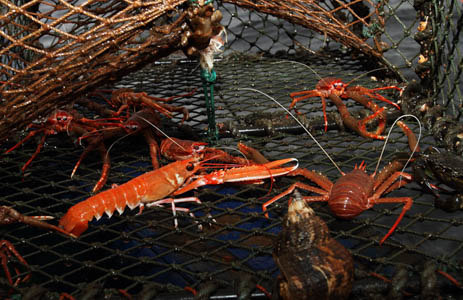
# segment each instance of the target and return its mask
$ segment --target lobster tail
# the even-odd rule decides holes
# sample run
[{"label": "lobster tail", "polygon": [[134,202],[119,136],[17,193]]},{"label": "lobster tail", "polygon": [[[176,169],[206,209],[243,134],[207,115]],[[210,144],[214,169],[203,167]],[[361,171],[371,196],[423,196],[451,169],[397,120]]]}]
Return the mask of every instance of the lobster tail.
[{"label": "lobster tail", "polygon": [[67,232],[71,233],[79,237],[88,227],[88,222],[94,218],[94,217],[98,219],[100,218],[104,211],[104,207],[101,200],[102,199],[114,190],[109,190],[101,193],[77,204],[71,207],[63,217],[59,220],[59,226],[63,228]]},{"label": "lobster tail", "polygon": [[88,226],[88,220],[82,219],[76,216],[70,211],[69,211],[60,219],[59,224],[59,226],[65,230],[65,231],[73,234],[77,237],[79,237],[83,232],[87,230]]}]

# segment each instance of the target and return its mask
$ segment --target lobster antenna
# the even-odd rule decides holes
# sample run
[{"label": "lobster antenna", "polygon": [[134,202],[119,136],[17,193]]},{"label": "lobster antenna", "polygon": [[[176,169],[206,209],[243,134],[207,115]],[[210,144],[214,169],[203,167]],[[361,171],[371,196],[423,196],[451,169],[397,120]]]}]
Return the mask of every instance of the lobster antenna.
[{"label": "lobster antenna", "polygon": [[359,75],[351,80],[347,83],[345,84],[346,86],[351,84],[353,82],[365,76],[370,73],[377,71],[386,69],[386,67],[379,67],[381,68],[377,68],[364,73]]},{"label": "lobster antenna", "polygon": [[241,156],[245,159],[247,164],[249,164],[249,161],[243,152],[238,149],[237,149],[233,147],[221,146],[219,147],[214,147],[217,149],[226,149],[235,151],[239,152]]},{"label": "lobster antenna", "polygon": [[[94,130],[90,132],[87,132],[81,136],[81,137],[77,139],[79,142],[79,146],[84,147],[82,144],[82,140],[85,138],[91,137],[93,134],[97,133],[111,130],[115,130],[119,128],[115,127],[113,128],[103,128]],[[70,124],[68,124],[66,128],[67,135],[70,136],[69,127]],[[75,141],[74,142],[75,144]]]},{"label": "lobster antenna", "polygon": [[164,132],[158,127],[151,122],[145,118],[141,116],[136,116],[139,118],[143,120],[149,124],[150,125],[157,130],[167,138],[173,142],[175,144],[184,150],[186,150],[183,146],[178,143],[168,135]]},{"label": "lobster antenna", "polygon": [[338,170],[341,174],[345,174],[344,173],[325,150],[321,145],[309,131],[293,114],[280,103],[275,99],[269,95],[263,92],[256,89],[250,88],[238,88],[238,90],[245,90],[257,92],[267,97],[273,101],[277,104],[289,114],[304,130],[314,141]]},{"label": "lobster antenna", "polygon": [[[151,122],[145,118],[141,116],[136,116],[139,118],[143,120],[160,132],[169,139],[175,144],[184,150],[186,149],[178,143],[173,139],[165,133],[158,127]],[[128,136],[137,132],[137,130],[134,131],[129,133],[119,138],[111,144],[111,145],[108,149],[107,154],[106,152],[106,157],[108,156],[110,151],[115,144]]]},{"label": "lobster antenna", "polygon": [[137,132],[138,131],[134,131],[132,132],[131,132],[119,138],[111,144],[106,153],[106,159],[108,158],[110,150],[114,147],[113,146],[121,140]]},{"label": "lobster antenna", "polygon": [[[299,64],[309,69],[310,70],[321,80],[323,79],[314,69],[307,65],[303,63],[297,61],[287,60],[283,60],[276,62],[273,64],[284,63],[286,62],[289,63]],[[349,85],[353,82],[370,73],[377,71],[386,69],[386,67],[379,67],[381,68],[377,68],[364,73],[354,78],[344,85],[347,86]]]},{"label": "lobster antenna", "polygon": [[392,125],[388,133],[380,155],[374,173],[375,175],[379,167],[380,162],[384,153],[386,145],[393,129],[397,122],[404,118],[408,117],[412,117],[413,118],[418,122],[419,128],[419,132],[416,144],[410,156],[404,165],[402,172],[403,172],[413,156],[413,155],[418,147],[419,143],[422,133],[422,128],[420,120],[414,115],[409,114],[405,114],[397,118]]},{"label": "lobster antenna", "polygon": [[297,61],[287,60],[282,60],[280,61],[272,63],[274,64],[285,63],[289,63],[298,64],[303,66],[309,69],[310,70],[321,80],[323,79],[314,69],[307,65],[303,63]]}]

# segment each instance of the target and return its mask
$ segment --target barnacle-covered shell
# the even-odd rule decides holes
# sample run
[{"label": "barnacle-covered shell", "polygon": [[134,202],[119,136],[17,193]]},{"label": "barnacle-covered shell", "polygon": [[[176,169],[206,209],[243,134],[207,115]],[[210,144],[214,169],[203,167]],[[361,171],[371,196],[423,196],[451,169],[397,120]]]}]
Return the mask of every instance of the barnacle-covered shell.
[{"label": "barnacle-covered shell", "polygon": [[324,221],[315,215],[314,211],[302,199],[294,199],[290,205],[283,223],[283,230],[279,235],[274,250],[273,257],[280,269],[281,273],[279,285],[280,294],[283,299],[344,299],[349,296],[353,281],[353,261],[350,252],[330,236],[328,228]]},{"label": "barnacle-covered shell", "polygon": [[222,18],[222,14],[218,9],[217,11],[211,3],[205,4],[204,1],[200,1],[197,5],[190,5],[187,11],[188,13],[188,23],[190,28],[182,37],[181,45],[185,47],[184,51],[187,56],[195,56],[199,54],[197,50],[203,50],[209,46],[211,38],[218,35],[222,32],[223,26],[219,24]]}]

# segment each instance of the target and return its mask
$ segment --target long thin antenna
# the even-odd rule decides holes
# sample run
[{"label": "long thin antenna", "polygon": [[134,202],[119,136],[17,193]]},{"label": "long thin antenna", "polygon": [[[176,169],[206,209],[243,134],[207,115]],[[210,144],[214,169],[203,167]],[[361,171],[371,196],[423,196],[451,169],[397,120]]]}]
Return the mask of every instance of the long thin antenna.
[{"label": "long thin antenna", "polygon": [[149,124],[150,125],[157,130],[167,138],[173,142],[175,144],[181,148],[186,151],[186,150],[183,146],[178,143],[164,132],[158,127],[151,122],[145,118],[141,116],[136,116],[139,118],[143,120]]},{"label": "long thin antenna", "polygon": [[121,140],[137,132],[138,131],[135,131],[131,132],[119,138],[111,144],[106,153],[106,159],[108,159],[109,153],[110,151],[116,143],[117,143]]},{"label": "long thin antenna", "polygon": [[220,146],[218,147],[214,147],[217,149],[226,149],[239,152],[241,156],[245,159],[246,163],[249,164],[249,160],[248,159],[244,153],[238,149],[231,147],[224,146]]},{"label": "long thin antenna", "polygon": [[[272,64],[286,63],[290,63],[302,65],[310,70],[321,80],[323,79],[314,69],[307,65],[303,63],[297,61],[287,60],[280,60],[282,61],[275,62]],[[380,67],[366,72],[354,78],[344,85],[346,86],[350,85],[353,82],[370,73],[377,71],[386,69],[386,67]]]},{"label": "long thin antenna", "polygon": [[267,97],[273,101],[277,104],[289,114],[304,130],[314,141],[318,146],[325,154],[328,158],[339,171],[341,174],[345,174],[344,173],[325,150],[321,145],[308,130],[293,114],[280,103],[275,99],[269,95],[263,92],[256,89],[250,88],[238,88],[238,90],[245,90],[257,92]]},{"label": "long thin antenna", "polygon": [[272,63],[272,64],[289,63],[298,64],[303,66],[309,69],[310,70],[321,80],[323,79],[314,69],[307,65],[303,63],[297,61],[287,60],[283,60],[276,62]]},{"label": "long thin antenna", "polygon": [[380,162],[384,153],[386,145],[393,129],[397,122],[404,118],[408,117],[412,117],[413,118],[418,122],[419,126],[419,133],[416,144],[410,156],[406,162],[402,170],[402,172],[403,172],[413,156],[413,155],[418,147],[419,143],[422,133],[422,129],[420,120],[414,115],[409,114],[405,114],[397,118],[394,122],[389,130],[389,131],[386,138],[380,155],[374,172],[375,175],[379,167]]},{"label": "long thin antenna", "polygon": [[[183,146],[178,143],[164,132],[161,129],[145,118],[141,116],[138,115],[137,118],[139,118],[143,120],[157,130],[167,138],[169,139],[175,144],[181,148],[186,151],[186,150]],[[106,157],[108,156],[110,151],[115,144],[124,138],[125,138],[128,136],[137,132],[137,130],[134,131],[129,133],[119,138],[111,144],[111,145],[108,149],[107,154],[106,152]]]},{"label": "long thin antenna", "polygon": [[371,70],[359,75],[351,80],[347,83],[346,82],[345,86],[349,85],[353,82],[373,72],[386,69],[386,67],[381,67],[379,68],[378,68]]}]

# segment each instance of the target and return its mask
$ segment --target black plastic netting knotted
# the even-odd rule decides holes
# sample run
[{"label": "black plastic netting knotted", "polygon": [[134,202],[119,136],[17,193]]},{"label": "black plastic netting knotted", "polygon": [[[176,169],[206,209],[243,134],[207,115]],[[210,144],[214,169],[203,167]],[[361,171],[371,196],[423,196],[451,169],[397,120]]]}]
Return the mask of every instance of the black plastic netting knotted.
[{"label": "black plastic netting knotted", "polygon": [[[220,133],[216,146],[234,155],[240,155],[235,149],[239,141],[258,149],[270,160],[292,157],[298,158],[300,167],[321,172],[334,182],[340,177],[339,172],[320,149],[280,107],[268,98],[247,88],[264,91],[289,108],[291,92],[313,89],[321,77],[334,77],[370,88],[398,84],[404,87],[416,78],[424,89],[422,101],[442,107],[435,116],[419,115],[424,125],[420,145],[423,150],[432,145],[459,151],[459,122],[461,107],[461,41],[462,9],[459,1],[365,1],[382,4],[378,8],[384,18],[384,28],[357,26],[353,32],[360,34],[374,50],[378,42],[386,49],[379,60],[349,49],[339,41],[266,13],[220,2],[215,4],[225,16],[222,22],[228,33],[228,48],[213,65],[218,77],[214,85],[215,117]],[[281,221],[287,210],[288,196],[270,206],[268,219],[263,213],[261,204],[302,178],[282,177],[260,185],[248,184],[207,186],[186,194],[198,197],[202,203],[179,203],[179,207],[189,208],[192,215],[177,211],[178,228],[174,228],[174,219],[170,206],[145,208],[140,215],[137,209],[90,222],[88,230],[77,240],[22,224],[1,226],[2,238],[11,242],[28,263],[27,268],[11,256],[8,265],[14,280],[30,274],[31,278],[15,287],[2,280],[0,297],[24,295],[33,289],[48,291],[51,298],[65,291],[77,298],[89,295],[92,290],[100,297],[123,299],[122,289],[131,295],[155,294],[160,298],[194,298],[186,286],[201,291],[209,290],[218,298],[235,297],[241,293],[243,282],[251,282],[251,298],[266,298],[256,284],[274,293],[274,282],[280,272],[272,257],[274,241],[281,230]],[[423,288],[419,282],[426,261],[433,261],[439,269],[462,281],[463,242],[460,231],[463,220],[461,210],[450,213],[434,206],[435,196],[417,183],[411,183],[387,195],[391,197],[411,197],[414,203],[395,231],[383,245],[378,244],[402,211],[403,204],[379,204],[350,221],[336,218],[325,203],[310,204],[328,225],[332,236],[352,252],[356,269],[367,272],[369,276],[356,278],[351,298],[355,299],[391,294],[388,281],[404,268],[411,277],[403,297],[418,298]],[[39,136],[35,137],[13,152],[0,156],[0,203],[14,208],[25,215],[51,215],[58,219],[73,205],[91,196],[91,191],[101,174],[102,159],[95,150],[82,163],[72,179],[70,175],[86,144],[85,138],[81,143],[64,133],[47,137],[44,148],[22,175],[21,168],[35,151]],[[180,126],[181,114],[175,114],[172,120],[162,117],[161,127],[170,135],[181,138],[205,140],[208,122],[198,61],[172,58],[157,61],[125,76],[118,82],[101,88],[126,88],[164,98],[198,89],[192,96],[175,99],[173,105],[187,107],[191,118]],[[368,173],[374,172],[384,142],[361,137],[343,127],[335,106],[328,100],[329,130],[324,132],[321,99],[313,98],[298,103],[299,118],[309,123],[312,133],[344,172],[365,161]],[[111,146],[109,153],[111,164],[108,180],[103,189],[110,189],[112,184],[121,184],[152,169],[149,148],[143,136],[129,135]],[[402,131],[395,127],[380,164],[380,169],[394,159],[410,152]],[[458,296],[461,289],[439,274],[436,292],[443,296]],[[357,117],[370,113],[351,100],[345,100],[349,110]],[[27,135],[26,131],[0,144],[2,153]],[[385,277],[384,285],[376,283],[375,291],[368,290],[367,282],[374,274]],[[445,119],[453,139],[436,130],[435,121]],[[323,6],[333,9],[350,1],[323,1]],[[416,36],[421,33],[420,22],[428,22],[432,35]],[[420,129],[415,119],[404,119],[417,136]],[[75,104],[76,110],[92,119],[95,113]],[[104,104],[97,96],[81,93],[80,97]],[[398,112],[391,108],[388,112],[389,129]],[[384,96],[394,101],[400,99],[397,92],[383,92]],[[310,66],[317,74],[301,64],[290,62],[296,61]],[[379,66],[388,69],[368,73]],[[415,113],[413,105],[409,105],[409,113]],[[353,16],[340,10],[351,21]],[[169,162],[162,157],[162,165]]]}]

